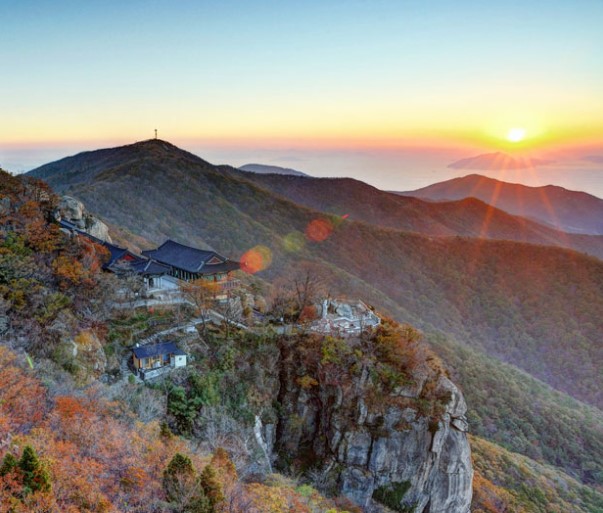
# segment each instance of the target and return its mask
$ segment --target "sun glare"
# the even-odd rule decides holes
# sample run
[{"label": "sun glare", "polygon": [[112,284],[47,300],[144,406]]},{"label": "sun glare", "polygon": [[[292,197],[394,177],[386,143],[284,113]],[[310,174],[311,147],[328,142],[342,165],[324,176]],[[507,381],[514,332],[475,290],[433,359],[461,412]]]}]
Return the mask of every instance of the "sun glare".
[{"label": "sun glare", "polygon": [[525,129],[521,128],[512,128],[508,131],[507,136],[507,140],[511,142],[516,143],[522,141],[525,137],[526,133]]}]

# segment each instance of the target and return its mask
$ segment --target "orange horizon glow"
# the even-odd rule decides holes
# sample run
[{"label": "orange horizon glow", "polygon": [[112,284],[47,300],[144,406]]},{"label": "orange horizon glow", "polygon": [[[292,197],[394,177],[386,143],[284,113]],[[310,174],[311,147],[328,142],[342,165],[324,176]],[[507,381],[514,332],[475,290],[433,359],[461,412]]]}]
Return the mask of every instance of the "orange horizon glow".
[{"label": "orange horizon glow", "polygon": [[[578,129],[553,132],[534,132],[526,128],[526,135],[520,141],[510,141],[507,136],[512,126],[489,131],[481,130],[462,132],[434,131],[430,134],[425,132],[414,135],[385,135],[381,136],[369,135],[334,135],[318,137],[304,134],[289,136],[268,134],[260,136],[240,135],[236,136],[220,135],[191,135],[159,130],[158,138],[183,147],[202,144],[214,146],[218,148],[258,148],[267,147],[276,149],[289,148],[316,150],[347,150],[356,149],[393,150],[401,148],[423,151],[434,151],[464,147],[471,147],[494,151],[564,150],[570,148],[603,146],[603,128]],[[153,128],[143,133],[137,130],[132,137],[126,135],[75,137],[34,137],[30,139],[7,137],[2,139],[1,146],[7,148],[54,148],[68,146],[79,146],[94,149],[131,144],[154,138]]]},{"label": "orange horizon glow", "polygon": [[[3,34],[11,44],[0,47],[5,69],[15,71],[2,77],[0,147],[41,148],[70,146],[80,151],[127,144],[152,138],[157,127],[160,138],[184,148],[223,149],[344,151],[449,150],[468,153],[557,151],[596,143],[603,146],[603,98],[600,92],[603,73],[598,63],[603,5],[591,0],[579,10],[566,2],[552,1],[545,12],[528,2],[521,4],[443,2],[436,7],[419,2],[376,2],[242,3],[184,3],[157,2],[153,9],[140,9],[123,2],[85,2],[77,9],[53,3],[40,4],[34,21],[27,3],[15,3],[3,10]],[[513,143],[506,136],[513,127],[525,128],[527,136]],[[539,18],[537,26],[523,21]]]}]

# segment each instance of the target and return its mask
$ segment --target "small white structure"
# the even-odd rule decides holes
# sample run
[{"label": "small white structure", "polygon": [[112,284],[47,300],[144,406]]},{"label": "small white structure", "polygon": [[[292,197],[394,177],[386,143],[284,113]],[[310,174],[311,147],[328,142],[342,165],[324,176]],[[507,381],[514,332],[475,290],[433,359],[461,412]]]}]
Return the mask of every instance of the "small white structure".
[{"label": "small white structure", "polygon": [[174,367],[179,368],[177,367],[182,367],[186,366],[187,362],[187,358],[186,354],[182,353],[184,354],[177,354],[173,355],[172,363]]}]

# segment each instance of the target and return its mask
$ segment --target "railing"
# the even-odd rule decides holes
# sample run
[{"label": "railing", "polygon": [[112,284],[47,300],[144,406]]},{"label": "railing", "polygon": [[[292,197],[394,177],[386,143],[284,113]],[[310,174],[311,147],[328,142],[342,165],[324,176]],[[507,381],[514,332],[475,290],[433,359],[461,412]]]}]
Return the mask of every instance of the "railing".
[{"label": "railing", "polygon": [[240,280],[236,279],[229,279],[227,280],[221,281],[217,282],[217,283],[220,288],[220,290],[225,291],[232,290],[240,287],[242,285],[241,284]]}]

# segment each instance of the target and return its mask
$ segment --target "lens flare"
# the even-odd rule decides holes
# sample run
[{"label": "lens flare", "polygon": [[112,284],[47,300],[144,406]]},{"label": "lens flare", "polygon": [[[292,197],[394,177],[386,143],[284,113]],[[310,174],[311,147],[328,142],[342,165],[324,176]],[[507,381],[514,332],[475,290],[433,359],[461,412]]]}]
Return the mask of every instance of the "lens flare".
[{"label": "lens flare", "polygon": [[249,274],[254,274],[263,270],[264,270],[270,266],[272,262],[272,251],[267,247],[262,245],[258,245],[244,253],[240,260],[241,270]]},{"label": "lens flare", "polygon": [[315,219],[308,224],[306,228],[306,237],[310,240],[316,242],[321,242],[327,239],[333,230],[333,225],[330,220],[324,219]]},{"label": "lens flare", "polygon": [[337,214],[330,214],[327,220],[331,225],[333,230],[337,228],[345,221],[347,214],[344,216]]},{"label": "lens flare", "polygon": [[284,248],[286,251],[292,253],[301,251],[305,244],[305,237],[301,232],[297,231],[293,231],[286,235],[283,240]]}]

